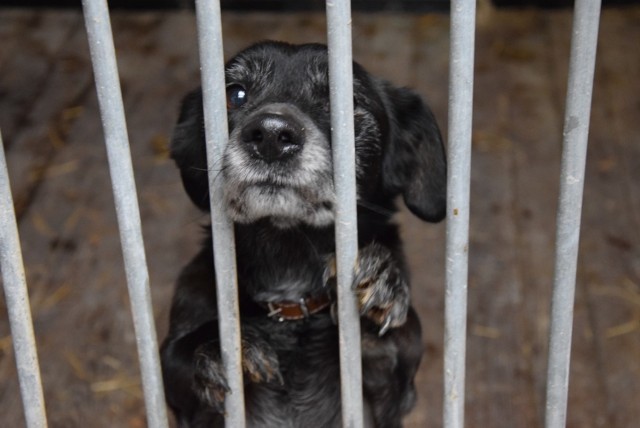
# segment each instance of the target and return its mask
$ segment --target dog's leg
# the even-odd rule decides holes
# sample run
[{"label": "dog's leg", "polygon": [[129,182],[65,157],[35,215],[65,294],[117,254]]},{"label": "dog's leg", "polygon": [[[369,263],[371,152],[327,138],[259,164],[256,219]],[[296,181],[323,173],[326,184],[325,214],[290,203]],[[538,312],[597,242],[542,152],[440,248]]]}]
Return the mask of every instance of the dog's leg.
[{"label": "dog's leg", "polygon": [[370,405],[375,423],[374,427],[395,428],[400,428],[402,419],[414,407],[416,400],[416,395],[414,379],[419,366],[423,351],[421,328],[417,314],[413,308],[409,308],[406,322],[400,327],[392,329],[382,337],[377,336],[373,330],[366,327],[369,321],[365,321],[362,338],[363,374],[363,387],[365,396]]},{"label": "dog's leg", "polygon": [[[217,326],[214,322],[210,322],[174,342],[166,343],[163,347],[163,356],[165,375],[174,378],[191,379],[190,389],[201,403],[222,413],[224,409],[224,398],[229,389],[224,372],[217,336]],[[279,368],[278,358],[275,352],[260,333],[251,328],[242,328],[242,362],[243,370],[246,375],[245,382],[259,383],[264,382],[274,382],[283,383]],[[179,402],[186,397],[175,397]],[[175,373],[168,373],[172,368]],[[191,371],[190,375],[183,371]],[[180,366],[176,365],[181,362]]]},{"label": "dog's leg", "polygon": [[[219,325],[218,327],[214,284],[210,281],[215,275],[212,262],[213,258],[210,248],[204,248],[183,271],[178,279],[177,290],[172,303],[170,331],[162,346],[161,353],[162,366],[167,400],[179,418],[189,419],[195,415],[201,406],[222,413],[224,398],[228,388],[222,364],[219,346]],[[246,382],[258,382],[280,381],[281,377],[276,353],[268,343],[264,333],[255,326],[242,323],[242,360]]]},{"label": "dog's leg", "polygon": [[[201,344],[194,353],[194,388],[200,399],[221,412],[225,394],[229,392],[221,360],[218,341]],[[275,352],[260,334],[256,334],[252,329],[242,328],[242,364],[243,370],[246,375],[245,382],[261,383],[276,382],[282,384],[283,380],[280,372],[278,358]]]},{"label": "dog's leg", "polygon": [[[379,335],[383,335],[391,328],[402,326],[406,321],[410,303],[410,291],[406,271],[400,257],[395,255],[391,249],[378,243],[374,242],[360,248],[355,269],[353,288],[358,298],[360,313],[380,326]],[[335,256],[328,261],[324,274],[326,283],[335,287],[336,263]]]},{"label": "dog's leg", "polygon": [[248,375],[250,381],[254,383],[267,383],[276,382],[281,385],[284,383],[279,366],[279,360],[275,351],[269,343],[267,335],[263,332],[249,326],[243,326],[242,331],[242,362],[244,374]]},{"label": "dog's leg", "polygon": [[374,242],[360,249],[357,264],[355,268],[354,289],[358,297],[361,313],[381,327],[379,333],[381,336],[390,328],[402,326],[406,321],[410,303],[410,290],[405,271],[401,263],[393,254],[389,248]]}]

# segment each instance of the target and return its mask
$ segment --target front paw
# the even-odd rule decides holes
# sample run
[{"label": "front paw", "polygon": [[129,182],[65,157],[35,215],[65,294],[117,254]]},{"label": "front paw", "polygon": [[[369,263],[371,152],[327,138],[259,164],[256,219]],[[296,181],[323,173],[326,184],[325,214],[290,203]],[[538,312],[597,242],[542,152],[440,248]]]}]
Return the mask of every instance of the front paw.
[{"label": "front paw", "polygon": [[248,332],[243,332],[242,347],[242,360],[244,372],[248,375],[251,381],[255,383],[270,382],[278,382],[281,386],[284,382],[279,367],[279,361],[276,353],[266,340],[260,334],[252,334]]},{"label": "front paw", "polygon": [[199,346],[196,350],[194,356],[194,366],[193,389],[200,400],[220,413],[224,413],[224,400],[226,393],[230,392],[227,382],[219,351],[219,346],[217,342],[209,342]]},{"label": "front paw", "polygon": [[[230,392],[226,378],[224,368],[220,357],[219,346],[218,342],[208,342],[198,347],[195,352],[194,359],[194,389],[200,400],[219,412],[223,412],[225,395]],[[277,355],[270,345],[259,335],[243,331],[242,344],[242,363],[243,371],[251,382],[256,383],[277,382],[283,385],[283,379],[279,369],[279,363]]]},{"label": "front paw", "polygon": [[359,253],[353,285],[358,298],[361,314],[369,318],[381,327],[379,333],[380,337],[390,328],[402,326],[406,321],[410,303],[410,290],[403,271],[397,260],[393,256],[389,249],[375,243],[362,248]]}]

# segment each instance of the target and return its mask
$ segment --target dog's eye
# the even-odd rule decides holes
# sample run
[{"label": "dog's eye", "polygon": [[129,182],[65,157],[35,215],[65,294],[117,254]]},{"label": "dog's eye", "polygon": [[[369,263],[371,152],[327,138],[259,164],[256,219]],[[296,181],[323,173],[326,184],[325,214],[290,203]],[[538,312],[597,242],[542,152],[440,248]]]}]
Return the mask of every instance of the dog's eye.
[{"label": "dog's eye", "polygon": [[226,90],[227,102],[227,108],[231,109],[240,107],[246,103],[247,99],[247,93],[244,87],[238,84],[233,84],[228,86]]}]

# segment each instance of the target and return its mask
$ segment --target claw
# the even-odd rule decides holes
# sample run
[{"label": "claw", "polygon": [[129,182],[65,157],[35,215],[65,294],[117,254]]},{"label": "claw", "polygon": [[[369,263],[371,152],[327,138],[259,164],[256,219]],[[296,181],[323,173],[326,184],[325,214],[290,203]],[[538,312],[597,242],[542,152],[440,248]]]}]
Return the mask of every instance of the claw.
[{"label": "claw", "polygon": [[270,345],[261,338],[252,336],[248,333],[243,337],[242,350],[242,361],[244,373],[248,375],[253,383],[261,383],[276,382],[283,386],[284,380],[280,372],[277,354],[273,350]]},{"label": "claw", "polygon": [[378,336],[381,337],[390,329],[391,325],[391,317],[389,316],[387,316],[384,321],[379,331]]}]

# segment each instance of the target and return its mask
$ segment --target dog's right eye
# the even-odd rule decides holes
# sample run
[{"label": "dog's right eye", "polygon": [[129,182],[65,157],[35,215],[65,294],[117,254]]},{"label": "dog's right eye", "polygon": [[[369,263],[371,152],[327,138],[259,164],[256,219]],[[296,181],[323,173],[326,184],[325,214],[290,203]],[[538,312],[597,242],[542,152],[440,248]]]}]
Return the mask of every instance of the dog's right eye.
[{"label": "dog's right eye", "polygon": [[247,93],[245,89],[242,85],[236,84],[229,85],[226,90],[227,108],[231,109],[238,108],[245,104],[247,100]]}]

